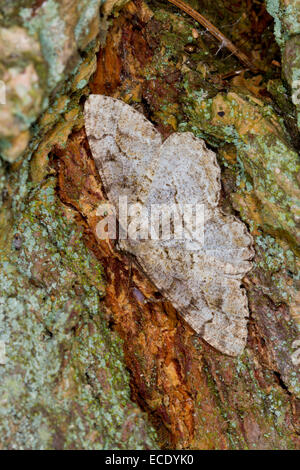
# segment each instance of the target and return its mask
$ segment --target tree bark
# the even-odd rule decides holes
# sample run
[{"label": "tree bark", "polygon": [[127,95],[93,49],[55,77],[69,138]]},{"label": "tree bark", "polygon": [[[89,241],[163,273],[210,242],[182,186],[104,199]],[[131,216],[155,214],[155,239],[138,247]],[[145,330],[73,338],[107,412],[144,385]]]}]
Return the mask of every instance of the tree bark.
[{"label": "tree bark", "polygon": [[[273,35],[273,23],[262,2],[229,2],[192,1],[191,5],[209,19],[256,63],[261,71],[260,75],[245,71],[237,59],[222,49],[214,38],[191,18],[167,2],[137,0],[122,6],[115,2],[106,2],[100,22],[96,10],[87,14],[85,2],[77,0],[90,28],[83,28],[79,17],[72,17],[78,31],[77,42],[68,30],[63,40],[65,54],[50,67],[43,66],[44,83],[39,75],[41,94],[49,98],[50,108],[31,107],[33,127],[3,132],[1,179],[2,197],[0,239],[1,253],[1,312],[0,339],[5,345],[5,363],[0,365],[1,413],[1,448],[76,448],[129,449],[166,448],[189,449],[299,449],[299,298],[297,294],[298,241],[296,204],[299,197],[298,174],[299,138],[296,113],[287,83],[280,73],[280,52]],[[246,223],[255,243],[254,267],[242,282],[247,291],[250,313],[247,348],[239,358],[232,358],[220,353],[203,341],[182,319],[135,264],[135,260],[117,250],[113,241],[99,241],[96,236],[97,208],[106,197],[86,140],[82,110],[84,101],[90,92],[109,95],[123,100],[145,114],[165,137],[176,131],[191,131],[215,150],[222,170],[222,209],[229,214],[234,214]],[[27,24],[17,26],[36,41],[34,58],[28,88],[41,69],[37,64],[49,51],[39,40],[36,18],[51,17],[54,29],[62,17],[51,0],[24,3]],[[283,66],[284,71],[295,68],[294,60],[285,51]],[[8,31],[21,15],[15,8],[10,11],[11,23],[2,26]],[[13,115],[16,127],[16,102],[12,98],[5,109]],[[276,21],[284,31],[288,20],[277,12]],[[20,130],[27,134],[19,146],[16,136]],[[53,84],[55,67],[60,70],[60,78]],[[12,66],[9,54],[4,67]]]}]

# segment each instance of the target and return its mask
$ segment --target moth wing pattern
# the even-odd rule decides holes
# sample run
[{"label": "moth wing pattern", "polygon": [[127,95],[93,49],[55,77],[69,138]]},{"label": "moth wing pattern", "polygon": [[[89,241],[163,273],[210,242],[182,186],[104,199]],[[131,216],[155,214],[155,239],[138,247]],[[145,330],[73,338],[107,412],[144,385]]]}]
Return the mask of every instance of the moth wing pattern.
[{"label": "moth wing pattern", "polygon": [[199,203],[205,205],[204,246],[194,251],[186,250],[182,240],[163,241],[150,239],[137,241],[128,239],[122,241],[122,248],[134,255],[144,271],[166,298],[170,300],[194,330],[208,343],[223,353],[232,356],[240,355],[247,342],[247,323],[249,314],[246,292],[241,286],[241,280],[250,269],[253,255],[252,238],[241,221],[232,215],[225,215],[218,207],[221,188],[220,170],[215,153],[208,149],[202,139],[197,138],[191,133],[174,133],[163,142],[160,135],[149,121],[141,114],[121,101],[100,95],[90,95],[85,107],[85,125],[90,147],[109,199],[113,204],[117,205],[119,196],[126,195],[129,203],[139,202],[149,209],[153,204],[178,205]]}]

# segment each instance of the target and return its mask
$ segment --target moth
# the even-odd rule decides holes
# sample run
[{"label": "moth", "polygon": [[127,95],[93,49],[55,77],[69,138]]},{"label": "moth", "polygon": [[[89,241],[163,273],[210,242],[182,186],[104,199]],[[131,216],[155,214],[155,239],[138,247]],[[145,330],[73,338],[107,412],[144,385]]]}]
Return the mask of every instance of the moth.
[{"label": "moth", "polygon": [[247,339],[247,323],[249,315],[246,291],[241,286],[242,279],[251,268],[253,254],[252,239],[244,223],[232,215],[225,215],[218,206],[221,188],[220,169],[214,152],[206,147],[204,140],[197,138],[190,132],[174,133],[164,141],[152,123],[141,114],[123,102],[108,96],[90,95],[85,105],[85,126],[90,148],[109,200],[117,211],[120,197],[126,197],[129,203],[143,210],[157,205],[161,207],[188,207],[189,203],[204,207],[203,241],[193,245],[192,249],[187,248],[186,239],[133,238],[129,237],[119,240],[119,247],[134,256],[138,263],[160,292],[170,301],[194,330],[209,344],[224,354],[236,356],[243,352]]}]

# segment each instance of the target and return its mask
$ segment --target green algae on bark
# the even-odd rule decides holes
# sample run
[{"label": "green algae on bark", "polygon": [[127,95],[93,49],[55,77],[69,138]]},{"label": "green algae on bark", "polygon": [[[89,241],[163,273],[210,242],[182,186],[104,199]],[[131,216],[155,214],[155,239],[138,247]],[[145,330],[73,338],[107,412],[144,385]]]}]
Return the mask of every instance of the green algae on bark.
[{"label": "green algae on bark", "polygon": [[[237,215],[232,205],[234,195],[240,196],[234,206],[248,224],[256,240],[256,267],[243,284],[247,287],[251,314],[247,349],[238,360],[232,360],[212,350],[176,319],[170,307],[166,311],[156,303],[148,308],[141,306],[135,313],[136,305],[130,305],[126,266],[123,270],[109,259],[106,265],[108,273],[112,272],[106,302],[112,312],[115,327],[125,339],[126,356],[131,373],[134,392],[149,408],[152,415],[160,417],[178,446],[200,449],[225,448],[292,449],[298,445],[295,415],[299,390],[298,369],[292,361],[292,344],[298,333],[289,311],[291,297],[295,291],[295,231],[291,240],[289,224],[273,233],[267,210],[261,218],[264,207],[255,199],[252,206],[246,198],[248,192],[254,192],[255,186],[250,176],[252,159],[256,164],[255,170],[270,173],[277,167],[276,152],[269,163],[267,152],[255,153],[246,166],[246,157],[239,158],[247,124],[254,127],[254,139],[262,119],[262,135],[268,137],[277,131],[274,147],[282,137],[289,154],[288,176],[294,181],[294,143],[271,101],[266,95],[247,93],[247,86],[237,87],[229,80],[222,80],[222,75],[232,71],[232,64],[228,67],[215,56],[216,48],[201,32],[193,20],[167,4],[155,1],[147,4],[154,10],[145,22],[140,11],[129,5],[127,11],[115,20],[109,32],[107,46],[99,56],[99,83],[93,83],[98,92],[108,94],[132,104],[154,122],[165,137],[175,130],[191,130],[219,150],[219,161],[222,167],[224,210]],[[250,107],[250,117],[241,115],[240,123],[222,127],[225,111],[219,110],[220,125],[211,126],[219,129],[218,136],[208,128],[212,117],[208,109],[205,117],[196,115],[191,118],[188,113],[204,101],[204,105],[219,95],[226,101],[230,91]],[[239,107],[229,100],[229,117],[238,119]],[[118,69],[110,82],[111,72],[104,69],[118,62]],[[284,193],[283,183],[276,172],[275,183]],[[283,212],[289,212],[288,200],[282,200]],[[263,175],[260,183],[265,194],[259,197],[270,197],[263,186]],[[207,1],[200,3],[209,4],[214,12],[218,6]],[[120,313],[120,305],[124,306],[125,316]],[[223,18],[224,24],[228,24],[228,18]],[[264,91],[267,84],[258,89]],[[115,85],[105,87],[107,82]]]}]

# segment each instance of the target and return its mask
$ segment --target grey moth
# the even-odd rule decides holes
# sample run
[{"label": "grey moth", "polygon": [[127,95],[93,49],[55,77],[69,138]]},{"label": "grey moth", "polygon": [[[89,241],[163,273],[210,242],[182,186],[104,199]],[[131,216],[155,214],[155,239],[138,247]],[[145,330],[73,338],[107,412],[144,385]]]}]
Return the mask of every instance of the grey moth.
[{"label": "grey moth", "polygon": [[[144,116],[122,101],[102,95],[91,95],[85,105],[85,126],[90,148],[109,200],[118,213],[119,198],[123,198],[140,213],[147,209],[149,215],[153,207],[163,208],[163,213],[170,208],[186,208],[195,205],[203,208],[203,240],[189,247],[186,240],[179,237],[170,239],[140,236],[135,238],[128,236],[119,241],[120,248],[132,254],[147,275],[164,296],[172,303],[192,328],[209,344],[226,355],[237,356],[243,352],[247,339],[247,323],[249,315],[246,291],[241,286],[241,280],[251,268],[251,260],[253,256],[252,239],[245,225],[233,215],[225,215],[218,206],[221,187],[220,170],[215,153],[207,148],[203,140],[195,137],[191,132],[174,133],[163,142],[160,134]],[[140,229],[140,235],[144,234],[145,226]],[[119,216],[120,230],[122,223]]]}]

